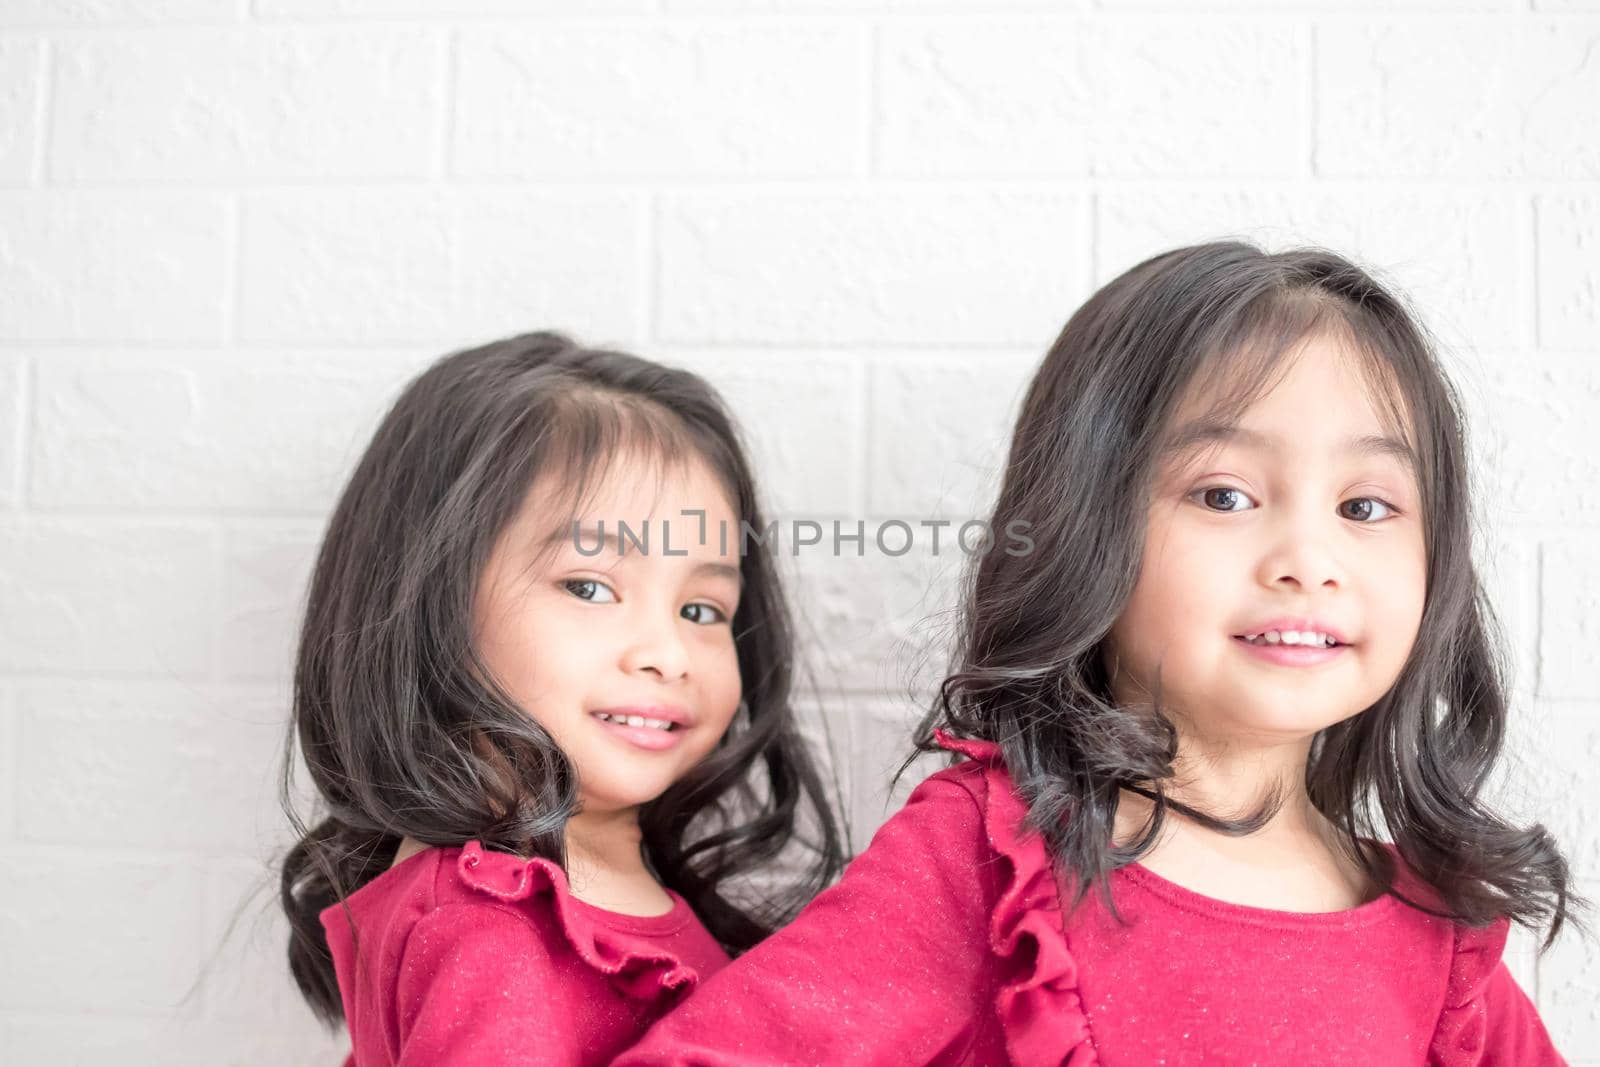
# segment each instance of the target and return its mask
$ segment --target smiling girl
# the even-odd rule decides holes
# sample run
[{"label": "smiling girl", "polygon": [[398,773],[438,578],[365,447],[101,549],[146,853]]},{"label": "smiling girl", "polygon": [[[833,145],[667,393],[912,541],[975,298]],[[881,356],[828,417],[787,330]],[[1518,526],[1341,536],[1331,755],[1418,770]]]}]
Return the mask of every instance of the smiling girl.
[{"label": "smiling girl", "polygon": [[[842,859],[835,819],[788,703],[793,650],[785,604],[764,542],[704,534],[762,525],[748,464],[719,398],[699,377],[616,352],[588,349],[540,332],[444,357],[409,384],[376,432],[333,512],[312,577],[297,663],[292,734],[326,811],[285,859],[281,896],[292,925],[289,964],[308,1001],[326,1020],[348,1022],[354,1064],[603,1063],[703,979],[763,938],[835,875]],[[761,875],[762,906],[744,905],[736,890],[752,874]],[[782,852],[790,878],[769,869]]]},{"label": "smiling girl", "polygon": [[1481,792],[1499,757],[1508,716],[1497,632],[1472,559],[1468,475],[1458,403],[1423,334],[1398,299],[1346,259],[1318,249],[1269,254],[1239,242],[1181,248],[1136,266],[1096,293],[1069,321],[1030,383],[990,528],[1026,523],[1036,551],[987,553],[969,573],[957,661],[917,741],[967,758],[925,780],[842,877],[788,927],[714,977],[617,1064],[1196,1064],[1559,1064],[1563,1061],[1501,958],[1510,919],[1548,930],[1547,947],[1575,909],[1566,862],[1543,826],[1518,827],[1492,812]]}]

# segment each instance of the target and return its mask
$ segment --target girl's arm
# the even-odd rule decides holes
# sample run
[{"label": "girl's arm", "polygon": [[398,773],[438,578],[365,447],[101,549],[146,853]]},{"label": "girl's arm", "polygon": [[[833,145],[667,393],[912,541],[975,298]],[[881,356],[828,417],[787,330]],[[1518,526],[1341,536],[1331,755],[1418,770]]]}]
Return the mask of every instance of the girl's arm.
[{"label": "girl's arm", "polygon": [[1480,1057],[1469,1061],[1482,1067],[1566,1067],[1567,1062],[1555,1048],[1536,1010],[1502,960],[1488,980],[1483,996],[1486,1017],[1485,1046]]},{"label": "girl's arm", "polygon": [[799,1063],[918,1064],[959,1055],[993,1009],[993,980],[988,938],[990,910],[1000,885],[1000,861],[988,847],[978,798],[963,783],[974,779],[966,766],[925,780],[846,871],[840,883],[818,896],[792,923],[711,977],[686,1001],[655,1024],[642,1041],[613,1062],[613,1067],[660,1065],[754,1065]]},{"label": "girl's arm", "polygon": [[523,916],[494,906],[455,904],[438,908],[416,921],[401,956],[394,1005],[395,1062],[400,1067],[459,1067],[505,1061],[509,1050],[540,1064],[579,1064],[584,1050],[572,1046],[570,1022],[552,992],[553,964],[539,931]]}]

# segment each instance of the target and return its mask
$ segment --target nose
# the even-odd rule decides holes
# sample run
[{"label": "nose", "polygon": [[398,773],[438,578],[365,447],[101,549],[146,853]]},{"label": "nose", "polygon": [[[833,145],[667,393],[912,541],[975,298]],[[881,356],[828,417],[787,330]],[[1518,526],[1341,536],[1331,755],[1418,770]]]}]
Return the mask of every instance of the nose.
[{"label": "nose", "polygon": [[1344,569],[1332,544],[1335,533],[1324,516],[1306,516],[1297,520],[1285,522],[1273,535],[1274,539],[1260,562],[1259,577],[1263,584],[1271,588],[1285,588],[1306,591],[1320,590],[1325,587],[1336,588],[1344,583],[1345,577]]},{"label": "nose", "polygon": [[659,610],[654,610],[638,622],[627,645],[622,664],[623,671],[630,674],[641,673],[653,674],[663,681],[675,681],[685,676],[689,666],[688,650],[681,636],[680,621]]}]

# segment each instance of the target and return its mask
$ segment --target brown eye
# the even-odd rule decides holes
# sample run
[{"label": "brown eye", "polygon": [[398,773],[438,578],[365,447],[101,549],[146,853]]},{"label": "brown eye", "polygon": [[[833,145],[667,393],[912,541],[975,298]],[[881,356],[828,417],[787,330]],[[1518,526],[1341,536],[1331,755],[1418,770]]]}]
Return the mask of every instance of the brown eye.
[{"label": "brown eye", "polygon": [[1198,491],[1196,495],[1200,496],[1205,506],[1209,509],[1217,511],[1226,512],[1245,510],[1231,505],[1239,501],[1245,501],[1249,499],[1243,492],[1234,488],[1225,486],[1214,486]]},{"label": "brown eye", "polygon": [[1341,506],[1358,505],[1354,513],[1346,513],[1346,518],[1352,518],[1364,524],[1373,524],[1367,521],[1372,517],[1374,507],[1388,510],[1391,515],[1381,515],[1380,519],[1390,517],[1396,510],[1392,506],[1377,498],[1363,497],[1347,501]]},{"label": "brown eye", "polygon": [[616,598],[610,587],[599,581],[590,579],[571,579],[560,583],[565,590],[578,599],[594,603],[615,602]]},{"label": "brown eye", "polygon": [[711,605],[699,603],[685,605],[680,614],[685,618],[703,625],[709,625],[726,621],[724,613],[719,609]]}]

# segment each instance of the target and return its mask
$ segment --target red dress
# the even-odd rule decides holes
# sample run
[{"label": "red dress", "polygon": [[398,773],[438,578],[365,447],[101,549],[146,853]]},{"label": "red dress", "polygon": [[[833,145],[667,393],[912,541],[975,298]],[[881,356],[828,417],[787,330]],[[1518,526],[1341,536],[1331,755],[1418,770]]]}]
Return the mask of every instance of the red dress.
[{"label": "red dress", "polygon": [[322,913],[352,1041],[350,1064],[443,1067],[504,1063],[603,1064],[729,958],[681,897],[672,892],[673,910],[656,918],[627,916],[597,908],[572,897],[560,866],[543,859],[525,860],[469,843],[459,848],[429,848],[391,868],[352,894],[346,902],[360,941],[360,963],[344,908],[336,904]]},{"label": "red dress", "polygon": [[[1509,924],[1471,928],[1427,915],[1388,895],[1349,910],[1298,914],[1219,901],[1181,887],[1135,863],[1111,873],[1112,894],[1130,927],[1119,927],[1094,892],[1066,919],[1041,837],[1020,828],[1025,809],[992,744],[939,737],[941,744],[972,758],[923,782],[833,888],[820,895],[796,920],[708,981],[614,1064],[620,1067],[651,1065],[886,1064],[1066,1065],[1070,1067],[1229,1064],[1316,1066],[1327,1064],[1543,1067],[1562,1064],[1535,1011],[1500,959]],[[1437,897],[1401,865],[1400,887],[1436,903]]]}]

